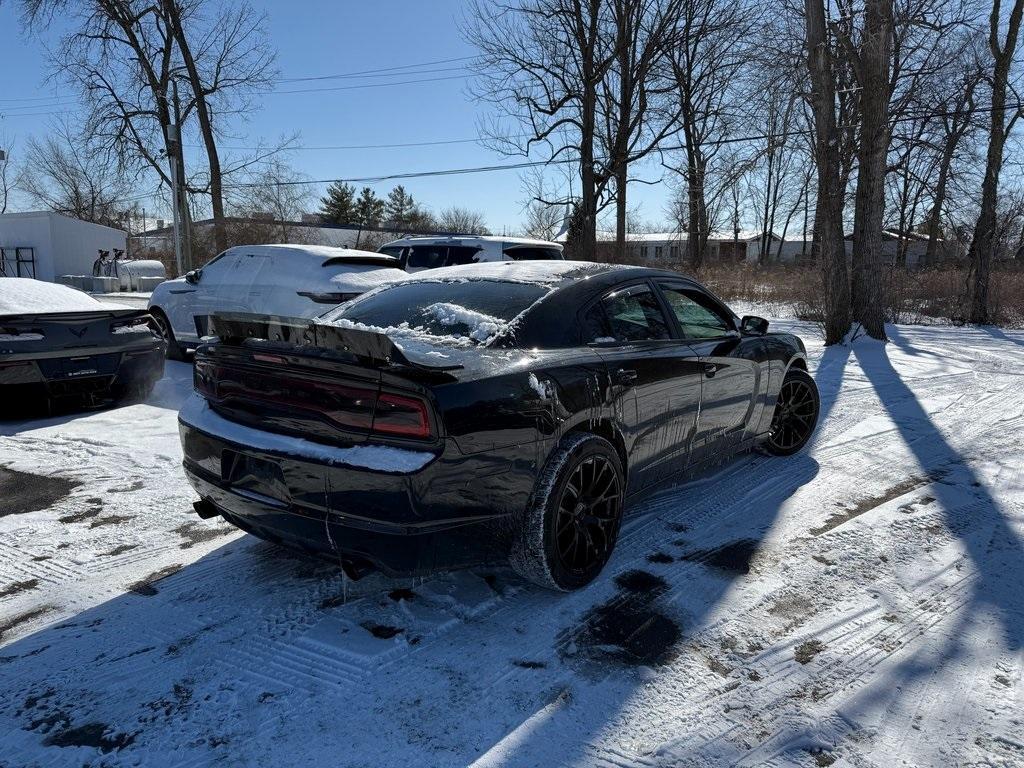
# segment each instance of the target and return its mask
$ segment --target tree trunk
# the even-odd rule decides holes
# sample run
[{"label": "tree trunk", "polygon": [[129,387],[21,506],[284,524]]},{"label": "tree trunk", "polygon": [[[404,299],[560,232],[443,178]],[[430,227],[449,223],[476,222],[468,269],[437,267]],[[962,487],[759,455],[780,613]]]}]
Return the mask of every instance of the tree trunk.
[{"label": "tree trunk", "polygon": [[954,134],[950,133],[946,139],[938,171],[938,176],[933,196],[933,203],[928,222],[928,238],[925,256],[925,263],[930,266],[936,263],[937,250],[941,224],[941,215],[945,200],[950,170],[958,138],[954,139]]},{"label": "tree trunk", "polygon": [[215,252],[219,253],[227,249],[224,215],[222,171],[211,117],[206,98],[205,88],[181,22],[181,13],[176,0],[165,0],[174,36],[186,69],[195,101],[196,113],[204,146],[207,154],[210,178],[211,205],[214,223]]},{"label": "tree trunk", "polygon": [[889,109],[890,91],[889,64],[892,54],[893,21],[892,0],[867,0],[865,7],[864,35],[858,69],[861,92],[861,134],[858,152],[858,173],[855,208],[851,299],[853,318],[861,323],[870,337],[885,340],[885,295],[882,227],[885,203],[886,156],[889,144]]},{"label": "tree trunk", "polygon": [[629,126],[631,119],[631,108],[633,91],[631,57],[631,42],[633,38],[632,21],[632,11],[620,0],[617,9],[617,43],[618,51],[617,56],[619,69],[618,124],[615,147],[616,223],[616,254],[618,262],[624,262],[626,254],[627,198],[628,172],[628,154]]},{"label": "tree trunk", "polygon": [[999,181],[1006,135],[1006,96],[1009,73],[1024,12],[1024,0],[1016,0],[1007,26],[1006,43],[1001,49],[999,43],[999,2],[995,3],[991,14],[989,44],[995,63],[992,82],[992,102],[989,139],[980,210],[968,255],[969,263],[969,318],[972,323],[985,324],[989,322],[989,294],[991,261],[996,229],[996,207]]},{"label": "tree trunk", "polygon": [[842,213],[844,200],[835,113],[835,92],[831,60],[826,41],[825,13],[822,0],[805,0],[806,18],[806,41],[811,89],[810,101],[815,122],[815,155],[817,170],[817,204],[814,230],[823,274],[825,343],[829,345],[841,343],[850,326],[850,298],[842,226]]}]

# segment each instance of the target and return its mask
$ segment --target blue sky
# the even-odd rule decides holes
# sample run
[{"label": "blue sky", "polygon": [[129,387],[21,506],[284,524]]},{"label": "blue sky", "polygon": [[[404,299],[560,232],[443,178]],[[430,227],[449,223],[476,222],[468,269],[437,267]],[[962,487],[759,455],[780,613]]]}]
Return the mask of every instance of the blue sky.
[{"label": "blue sky", "polygon": [[[464,71],[456,70],[357,81],[341,80],[307,83],[280,83],[278,91],[367,83],[385,79],[394,81],[452,78],[427,82],[310,93],[271,93],[238,129],[240,139],[222,142],[226,146],[249,146],[261,137],[268,140],[298,132],[303,149],[291,153],[290,164],[313,179],[359,177],[515,162],[473,142],[402,148],[370,149],[320,149],[328,147],[474,139],[490,106],[472,101]],[[465,0],[378,0],[374,2],[307,0],[289,2],[265,0],[270,37],[278,52],[278,67],[283,78],[312,77],[452,59],[472,55],[475,51],[461,38],[458,26]],[[30,134],[44,134],[53,116],[36,113],[69,109],[67,90],[46,84],[46,55],[42,42],[24,37],[19,27],[14,1],[0,4],[0,137],[13,137],[16,143],[13,159]],[[483,211],[492,230],[516,229],[522,219],[523,183],[517,171],[412,180],[402,183],[415,198],[435,210],[457,204]],[[662,185],[632,185],[631,204],[642,203],[641,218],[662,221],[670,189]],[[382,196],[394,185],[393,181],[372,185]],[[428,69],[459,67],[462,62],[435,64]],[[43,42],[56,42],[56,30],[51,30]]]}]

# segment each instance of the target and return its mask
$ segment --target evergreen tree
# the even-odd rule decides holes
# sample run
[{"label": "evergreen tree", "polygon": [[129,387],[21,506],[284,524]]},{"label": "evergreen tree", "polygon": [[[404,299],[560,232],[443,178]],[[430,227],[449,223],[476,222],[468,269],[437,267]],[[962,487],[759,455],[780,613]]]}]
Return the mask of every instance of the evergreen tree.
[{"label": "evergreen tree", "polygon": [[343,182],[334,182],[328,188],[325,195],[321,200],[321,214],[328,223],[345,224],[357,223],[357,214],[355,200],[355,188]]},{"label": "evergreen tree", "polygon": [[402,226],[408,224],[418,213],[418,209],[414,200],[406,191],[403,186],[398,185],[389,193],[384,206],[384,218],[386,222]]},{"label": "evergreen tree", "polygon": [[364,187],[361,191],[359,198],[355,202],[355,222],[363,226],[378,226],[384,214],[385,206],[385,202],[376,196],[376,195],[370,187]]}]

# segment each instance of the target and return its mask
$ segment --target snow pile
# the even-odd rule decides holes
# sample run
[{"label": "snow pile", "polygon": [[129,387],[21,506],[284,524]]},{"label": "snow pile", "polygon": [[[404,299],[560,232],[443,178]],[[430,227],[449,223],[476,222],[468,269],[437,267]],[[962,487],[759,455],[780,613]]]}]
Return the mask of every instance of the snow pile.
[{"label": "snow pile", "polygon": [[326,324],[345,329],[349,329],[385,335],[391,338],[403,352],[417,351],[424,355],[429,355],[432,347],[441,344],[457,347],[468,347],[473,346],[475,342],[468,337],[455,335],[451,336],[435,336],[421,326],[411,326],[407,321],[395,326],[384,327],[357,322],[346,318],[341,318]]},{"label": "snow pile", "polygon": [[111,307],[98,301],[84,292],[65,286],[28,278],[0,278],[0,315],[38,314],[64,312],[96,311]]},{"label": "snow pile", "polygon": [[424,311],[432,316],[443,325],[448,326],[466,325],[469,338],[481,343],[485,343],[498,334],[504,328],[504,323],[500,319],[455,304],[442,302],[427,306]]},{"label": "snow pile", "polygon": [[214,412],[203,398],[194,394],[186,401],[179,414],[179,421],[203,432],[249,448],[302,457],[310,460],[393,473],[410,473],[421,469],[436,456],[425,451],[415,451],[380,445],[361,445],[345,448],[334,447],[301,438],[278,434],[248,427],[226,419]]}]

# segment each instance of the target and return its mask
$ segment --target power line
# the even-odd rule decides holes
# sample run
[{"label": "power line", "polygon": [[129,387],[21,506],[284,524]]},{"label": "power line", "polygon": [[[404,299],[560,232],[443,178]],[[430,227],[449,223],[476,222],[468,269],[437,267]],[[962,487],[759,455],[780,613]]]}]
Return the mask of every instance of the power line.
[{"label": "power line", "polygon": [[264,95],[297,94],[341,91],[370,88],[374,88],[436,82],[459,79],[465,79],[466,75],[451,75],[441,77],[399,81],[389,82],[316,88],[281,90],[258,92]]},{"label": "power line", "polygon": [[287,78],[281,78],[279,82],[300,82],[350,78],[364,76],[376,75],[380,73],[393,72],[397,74],[407,74],[401,71],[422,67],[470,60],[476,58],[475,56],[464,56],[430,61],[412,64],[400,65],[390,67],[357,71],[339,74],[318,76],[311,76]]},{"label": "power line", "polygon": [[[574,163],[580,160],[575,157],[563,158],[484,166],[478,166],[360,177],[307,180],[295,180],[275,182],[277,186],[295,186],[313,184],[351,183],[375,183],[418,178],[450,176],[524,169]],[[703,144],[709,147],[778,139],[784,137],[814,135],[814,129],[803,129],[770,134],[751,135],[721,139]],[[892,123],[939,117],[948,117],[994,111],[993,106],[943,112],[907,114],[894,119]],[[225,184],[224,188],[249,188],[267,186],[260,182]],[[662,147],[662,151],[677,151],[687,149],[685,144]],[[1024,103],[1005,107],[1010,110],[1024,110]],[[857,127],[856,125],[837,125],[837,131]],[[594,157],[598,161],[605,161],[608,157]]]},{"label": "power line", "polygon": [[[360,150],[406,148],[473,143],[481,141],[481,136],[471,138],[382,144],[339,145],[317,146],[302,146],[290,147],[285,151],[318,151],[341,150]],[[232,150],[259,150],[265,148],[258,146],[225,146],[221,149]],[[531,134],[520,134],[493,138],[499,140],[508,140],[528,137]],[[191,148],[204,148],[202,144],[186,144]]]}]

